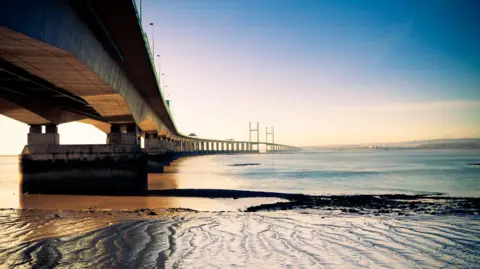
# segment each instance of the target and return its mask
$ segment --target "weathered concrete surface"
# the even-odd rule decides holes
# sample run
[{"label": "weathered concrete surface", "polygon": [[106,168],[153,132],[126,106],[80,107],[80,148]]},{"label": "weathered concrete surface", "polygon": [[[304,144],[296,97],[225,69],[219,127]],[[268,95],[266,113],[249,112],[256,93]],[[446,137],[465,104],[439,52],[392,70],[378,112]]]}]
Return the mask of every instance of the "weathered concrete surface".
[{"label": "weathered concrete surface", "polygon": [[146,195],[148,187],[147,155],[143,153],[139,146],[117,145],[32,145],[25,147],[20,157],[20,168],[22,176],[21,183],[21,189],[23,193],[75,194],[100,195]]},{"label": "weathered concrete surface", "polygon": [[51,123],[51,121],[29,110],[10,101],[0,97],[0,114],[4,115],[8,117],[24,123],[35,124],[47,124]]},{"label": "weathered concrete surface", "polygon": [[[104,118],[111,123],[137,122],[143,131],[156,131],[164,135],[171,135],[171,130],[165,126],[164,120],[167,116],[159,113],[142,94],[145,87],[134,86],[129,77],[86,25],[67,1],[51,0],[41,0],[39,1],[30,1],[27,10],[22,2],[9,1],[5,4],[5,8],[8,12],[0,12],[2,25],[0,29],[0,36],[2,41],[0,45],[0,57],[5,60],[81,98],[87,102]],[[27,13],[29,19],[19,19]],[[161,98],[158,91],[158,98]]]}]

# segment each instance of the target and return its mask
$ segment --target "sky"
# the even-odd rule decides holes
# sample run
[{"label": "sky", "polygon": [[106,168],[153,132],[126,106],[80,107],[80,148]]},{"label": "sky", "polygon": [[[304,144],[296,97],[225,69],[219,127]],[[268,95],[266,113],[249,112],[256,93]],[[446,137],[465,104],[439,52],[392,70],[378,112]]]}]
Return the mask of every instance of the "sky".
[{"label": "sky", "polygon": [[[300,146],[316,145],[396,142],[422,139],[480,137],[480,18],[477,13],[480,8],[480,2],[461,0],[412,1],[282,0],[187,0],[142,0],[143,27],[150,40],[155,40],[155,53],[160,55],[156,63],[171,101],[175,121],[180,131],[208,138],[248,140],[248,122],[260,122],[260,140],[265,141],[265,126],[275,126],[275,142]],[[106,136],[90,126],[78,123],[60,125],[61,143],[104,143]],[[0,124],[15,130],[15,137],[25,137],[24,141],[11,145],[9,149],[22,148],[26,140],[27,126],[1,116]],[[7,136],[2,131],[1,140]]]}]

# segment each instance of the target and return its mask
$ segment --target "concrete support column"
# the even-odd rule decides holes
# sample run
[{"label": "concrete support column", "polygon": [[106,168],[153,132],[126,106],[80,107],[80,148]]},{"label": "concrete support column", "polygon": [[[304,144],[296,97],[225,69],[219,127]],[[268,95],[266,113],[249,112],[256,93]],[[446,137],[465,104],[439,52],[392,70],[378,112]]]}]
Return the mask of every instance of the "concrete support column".
[{"label": "concrete support column", "polygon": [[144,138],[144,151],[148,153],[154,153],[163,152],[164,150],[162,149],[160,141],[156,132],[152,132],[150,133],[145,133]]},{"label": "concrete support column", "polygon": [[171,139],[165,138],[164,141],[165,149],[166,147],[167,151],[172,151],[172,144],[170,140]]},{"label": "concrete support column", "polygon": [[180,152],[181,150],[181,141],[179,140],[175,140],[174,142],[175,148],[175,152]]},{"label": "concrete support column", "polygon": [[135,123],[132,123],[123,125],[116,124],[112,124],[110,134],[107,135],[107,144],[126,145],[139,145],[139,130]]},{"label": "concrete support column", "polygon": [[45,126],[45,133],[42,133],[42,125],[30,125],[29,134],[28,132],[27,139],[27,145],[58,145],[59,143],[59,136],[57,126],[52,124],[50,124]]},{"label": "concrete support column", "polygon": [[177,152],[181,150],[181,141],[174,139],[169,140],[171,141],[171,149],[173,152]]},{"label": "concrete support column", "polygon": [[159,145],[161,148],[166,150],[167,148],[165,137],[160,137],[159,140]]},{"label": "concrete support column", "polygon": [[173,152],[177,152],[179,149],[179,141],[174,139],[171,139],[171,144],[172,150]]},{"label": "concrete support column", "polygon": [[181,141],[179,140],[174,140],[174,151],[177,152],[181,151]]}]

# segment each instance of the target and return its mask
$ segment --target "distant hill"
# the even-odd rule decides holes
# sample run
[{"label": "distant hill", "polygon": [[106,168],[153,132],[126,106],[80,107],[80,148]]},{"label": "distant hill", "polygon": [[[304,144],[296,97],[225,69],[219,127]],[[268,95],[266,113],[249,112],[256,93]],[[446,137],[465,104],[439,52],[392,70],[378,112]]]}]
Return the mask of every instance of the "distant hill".
[{"label": "distant hill", "polygon": [[424,144],[417,146],[417,148],[434,149],[480,149],[480,143],[476,142],[465,142],[463,143],[436,143]]},{"label": "distant hill", "polygon": [[446,144],[468,144],[468,143],[472,144],[476,144],[480,143],[480,138],[462,138],[458,139],[442,139],[420,140],[410,141],[395,143],[382,143],[378,145],[389,146],[413,146],[413,147],[429,145]]},{"label": "distant hill", "polygon": [[342,145],[314,146],[304,148],[311,149],[365,149],[369,148],[374,149],[480,149],[480,138],[463,138],[459,139],[441,139],[421,140],[409,141],[393,143],[374,143],[370,144]]}]

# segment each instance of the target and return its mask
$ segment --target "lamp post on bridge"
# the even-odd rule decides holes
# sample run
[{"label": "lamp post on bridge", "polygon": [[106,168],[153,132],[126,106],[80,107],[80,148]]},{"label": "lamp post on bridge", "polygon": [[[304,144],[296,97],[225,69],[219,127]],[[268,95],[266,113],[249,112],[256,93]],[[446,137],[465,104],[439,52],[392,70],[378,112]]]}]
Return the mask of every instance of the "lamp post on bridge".
[{"label": "lamp post on bridge", "polygon": [[162,81],[161,74],[161,60],[160,55],[156,55],[156,56],[158,59],[158,74],[159,78],[158,76],[160,86],[162,85],[161,82]]},{"label": "lamp post on bridge", "polygon": [[169,95],[167,89],[168,85],[165,85],[165,89],[166,101],[168,107],[170,110],[170,104]]},{"label": "lamp post on bridge", "polygon": [[169,86],[165,84],[166,80],[164,75],[166,74],[163,73],[161,74],[162,78],[162,87],[164,90],[165,98],[169,99],[168,98],[168,94],[166,90],[166,87]]},{"label": "lamp post on bridge", "polygon": [[155,49],[154,34],[154,23],[150,23],[150,24],[152,27],[152,54],[154,57],[155,53]]}]

